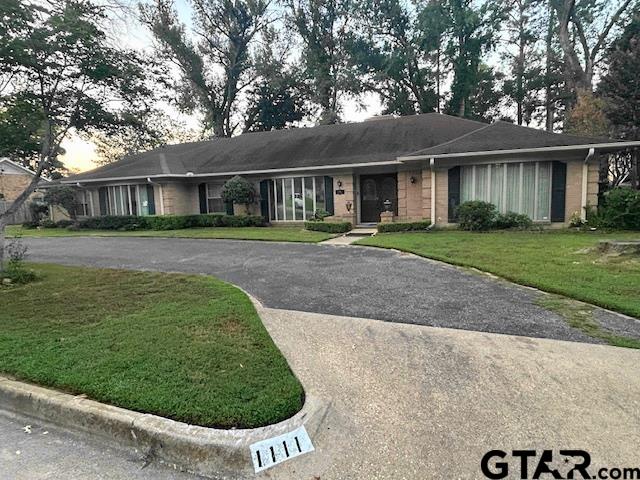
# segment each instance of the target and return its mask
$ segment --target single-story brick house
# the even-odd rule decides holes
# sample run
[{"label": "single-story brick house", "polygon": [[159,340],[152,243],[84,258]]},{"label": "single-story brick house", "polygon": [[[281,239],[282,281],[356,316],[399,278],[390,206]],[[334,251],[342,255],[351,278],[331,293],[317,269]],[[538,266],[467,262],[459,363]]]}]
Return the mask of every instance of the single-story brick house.
[{"label": "single-story brick house", "polygon": [[327,210],[335,220],[347,220],[355,224],[376,223],[386,208],[394,212],[394,221],[429,219],[438,224],[455,223],[455,207],[464,201],[474,199],[490,201],[501,210],[527,213],[535,222],[565,224],[575,211],[584,216],[585,206],[597,204],[599,155],[623,148],[640,146],[640,142],[620,142],[552,133],[499,121],[488,124],[446,115],[432,113],[403,117],[380,117],[363,122],[264,132],[169,146],[124,158],[118,162],[64,179],[62,183],[78,186],[85,215],[156,215],[234,212],[222,202],[221,193],[224,182],[236,174],[253,181],[260,195],[259,202],[251,208],[251,213],[261,214],[273,222],[301,222],[318,210]]}]

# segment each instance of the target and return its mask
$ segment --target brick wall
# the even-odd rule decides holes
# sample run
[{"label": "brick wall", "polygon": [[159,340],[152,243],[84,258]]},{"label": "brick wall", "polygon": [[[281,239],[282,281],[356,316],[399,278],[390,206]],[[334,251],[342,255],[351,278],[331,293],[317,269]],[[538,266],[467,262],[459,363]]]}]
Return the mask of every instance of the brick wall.
[{"label": "brick wall", "polygon": [[[581,215],[583,167],[584,162],[581,160],[567,161],[567,180],[566,191],[565,214],[565,222],[568,222],[573,214]],[[599,174],[598,169],[598,160],[589,162],[587,176],[587,205],[592,206],[597,206],[599,186],[598,181]]]},{"label": "brick wall", "polygon": [[4,196],[5,201],[11,202],[17,198],[24,190],[28,186],[32,179],[32,175],[12,174],[0,174],[0,191]]},{"label": "brick wall", "polygon": [[[357,203],[355,195],[355,191],[354,178],[353,174],[344,174],[342,175],[337,175],[333,177],[333,191],[329,192],[325,192],[325,195],[333,195],[334,199],[334,215],[328,219],[330,220],[343,221],[348,221],[354,224],[356,223],[356,215]],[[338,195],[334,194],[336,190],[344,190],[344,194]],[[351,201],[351,210],[347,210],[347,202]],[[338,181],[342,181],[342,186],[338,187]]]},{"label": "brick wall", "polygon": [[448,224],[448,170],[435,170],[436,180],[436,218],[431,220],[438,224]]},{"label": "brick wall", "polygon": [[[398,194],[398,216],[400,221],[420,220],[424,218],[423,203],[423,187],[422,172],[418,170],[414,171],[406,171],[398,172],[397,176]],[[413,184],[411,181],[412,177],[414,180]]]},{"label": "brick wall", "polygon": [[[194,184],[169,183],[167,184],[162,184],[162,198],[165,215],[174,215],[199,214],[199,200],[198,187]],[[156,203],[157,214],[161,214],[159,200]]]}]

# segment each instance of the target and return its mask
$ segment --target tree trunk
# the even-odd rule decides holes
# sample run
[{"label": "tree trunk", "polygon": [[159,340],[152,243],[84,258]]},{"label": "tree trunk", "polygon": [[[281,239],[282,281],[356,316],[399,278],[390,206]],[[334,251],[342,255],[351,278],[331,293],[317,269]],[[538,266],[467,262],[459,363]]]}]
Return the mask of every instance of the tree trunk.
[{"label": "tree trunk", "polygon": [[552,85],[551,78],[553,47],[552,48],[553,34],[553,21],[553,9],[549,7],[549,21],[546,38],[545,85],[545,105],[546,109],[545,122],[545,127],[548,132],[553,132],[555,110],[554,107],[552,95]]},{"label": "tree trunk", "polygon": [[0,219],[0,272],[1,274],[4,270],[4,254],[5,234],[5,229],[6,225],[4,219]]},{"label": "tree trunk", "polygon": [[631,154],[630,177],[630,183],[632,188],[640,190],[640,180],[639,176],[640,172],[640,150],[634,149]]}]

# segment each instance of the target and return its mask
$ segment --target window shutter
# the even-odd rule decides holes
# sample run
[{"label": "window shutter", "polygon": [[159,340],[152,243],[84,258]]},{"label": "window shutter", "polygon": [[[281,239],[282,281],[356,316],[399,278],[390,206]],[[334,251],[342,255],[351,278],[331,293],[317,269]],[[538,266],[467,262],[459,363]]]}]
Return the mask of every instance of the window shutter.
[{"label": "window shutter", "polygon": [[[457,221],[457,210],[460,203],[460,167],[456,166],[448,170],[448,220],[451,224]],[[432,222],[436,220],[433,218]],[[432,170],[432,176],[434,173]]]},{"label": "window shutter", "polygon": [[552,180],[551,203],[551,222],[565,222],[565,216],[566,178],[566,163],[558,161],[553,161],[552,166]]},{"label": "window shutter", "polygon": [[148,209],[149,215],[155,215],[156,213],[155,204],[154,189],[153,185],[147,185],[147,193]]},{"label": "window shutter", "polygon": [[107,187],[100,187],[98,191],[99,195],[99,212],[101,216],[103,216],[108,215],[108,210],[107,206],[108,202],[108,196]]},{"label": "window shutter", "polygon": [[326,210],[330,215],[334,215],[334,202],[333,181],[333,177],[325,176],[324,178],[325,200],[325,206]]},{"label": "window shutter", "polygon": [[202,183],[198,185],[199,197],[199,202],[200,214],[204,214],[208,213],[208,211],[206,185],[205,183]]},{"label": "window shutter", "polygon": [[226,214],[231,216],[234,215],[234,211],[233,204],[232,202],[225,202],[224,204],[225,206]]},{"label": "window shutter", "polygon": [[261,214],[265,221],[269,222],[269,187],[271,182],[268,180],[261,180],[260,183],[260,202]]}]

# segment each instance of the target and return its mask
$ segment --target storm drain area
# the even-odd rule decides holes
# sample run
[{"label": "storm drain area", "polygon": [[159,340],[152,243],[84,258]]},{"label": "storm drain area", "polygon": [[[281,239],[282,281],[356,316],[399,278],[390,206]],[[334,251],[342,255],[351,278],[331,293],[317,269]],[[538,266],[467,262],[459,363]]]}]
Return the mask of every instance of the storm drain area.
[{"label": "storm drain area", "polygon": [[304,426],[302,426],[297,429],[288,433],[258,442],[250,445],[250,449],[255,472],[257,473],[290,459],[315,450]]}]

